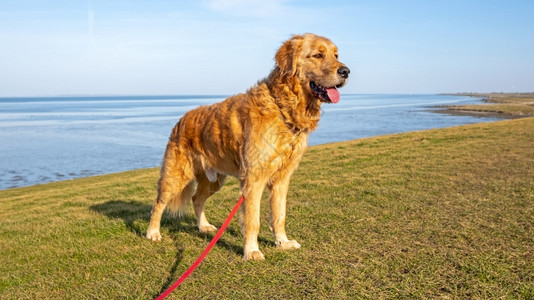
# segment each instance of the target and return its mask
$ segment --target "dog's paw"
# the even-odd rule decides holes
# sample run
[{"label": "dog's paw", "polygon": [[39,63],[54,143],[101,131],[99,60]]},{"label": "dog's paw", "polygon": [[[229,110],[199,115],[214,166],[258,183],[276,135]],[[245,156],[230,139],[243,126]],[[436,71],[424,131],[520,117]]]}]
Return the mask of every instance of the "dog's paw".
[{"label": "dog's paw", "polygon": [[199,231],[203,233],[205,233],[216,232],[218,228],[210,224],[207,225],[199,226]]},{"label": "dog's paw", "polygon": [[149,230],[146,235],[147,239],[148,239],[152,241],[161,241],[162,237],[159,231],[160,230]]},{"label": "dog's paw", "polygon": [[249,252],[244,254],[244,260],[263,260],[265,259],[263,253],[260,251],[251,251]]},{"label": "dog's paw", "polygon": [[301,245],[295,240],[291,240],[287,241],[280,241],[276,243],[277,248],[283,250],[288,250],[297,249],[301,248]]}]

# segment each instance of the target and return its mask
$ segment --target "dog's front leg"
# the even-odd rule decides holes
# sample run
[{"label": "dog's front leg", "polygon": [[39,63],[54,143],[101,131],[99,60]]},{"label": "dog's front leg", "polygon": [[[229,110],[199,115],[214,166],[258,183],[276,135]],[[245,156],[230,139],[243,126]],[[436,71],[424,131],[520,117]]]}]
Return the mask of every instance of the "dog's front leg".
[{"label": "dog's front leg", "polygon": [[302,247],[296,240],[288,240],[285,229],[286,207],[286,198],[288,190],[289,182],[292,172],[289,172],[269,185],[270,194],[269,195],[269,200],[271,212],[270,221],[270,228],[274,235],[276,247],[283,250],[296,249]]},{"label": "dog's front leg", "polygon": [[243,187],[244,203],[241,212],[241,219],[240,217],[242,231],[244,238],[244,260],[263,260],[264,258],[263,253],[260,251],[257,239],[260,227],[260,206],[261,198],[265,185],[265,181],[258,181],[257,178],[253,178],[257,180],[246,180]]}]

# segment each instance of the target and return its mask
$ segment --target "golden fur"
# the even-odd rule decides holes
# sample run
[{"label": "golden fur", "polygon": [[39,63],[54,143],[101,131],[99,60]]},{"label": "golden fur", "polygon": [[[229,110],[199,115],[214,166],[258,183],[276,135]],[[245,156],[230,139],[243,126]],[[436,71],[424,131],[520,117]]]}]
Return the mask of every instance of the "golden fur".
[{"label": "golden fur", "polygon": [[322,87],[341,87],[346,83],[349,71],[337,58],[337,48],[329,39],[312,34],[296,35],[284,43],[275,55],[276,64],[270,75],[243,94],[238,94],[216,104],[200,107],[185,114],[172,130],[164,156],[158,187],[158,195],[154,202],[151,219],[147,232],[147,238],[157,242],[162,238],[159,231],[162,213],[167,208],[175,212],[181,210],[192,199],[200,231],[209,232],[217,229],[207,221],[203,208],[206,199],[221,188],[228,174],[240,180],[245,201],[241,211],[241,225],[244,238],[244,259],[264,259],[258,247],[257,238],[260,226],[260,201],[264,187],[268,186],[271,213],[270,226],[273,232],[276,246],[282,249],[296,249],[301,247],[296,241],[287,239],[285,228],[286,196],[291,175],[298,165],[306,148],[309,133],[316,128],[320,117],[321,102],[329,102],[324,93],[320,96],[312,87],[310,81]]}]

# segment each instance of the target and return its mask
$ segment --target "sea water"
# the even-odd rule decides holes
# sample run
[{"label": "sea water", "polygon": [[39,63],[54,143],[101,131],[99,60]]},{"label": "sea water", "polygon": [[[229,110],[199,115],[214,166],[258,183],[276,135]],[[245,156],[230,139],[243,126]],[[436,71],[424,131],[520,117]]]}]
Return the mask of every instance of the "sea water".
[{"label": "sea water", "polygon": [[[184,113],[196,107],[224,100],[224,96],[99,96],[95,97],[45,97],[23,98],[0,98],[0,189],[18,187],[94,175],[118,172],[135,169],[159,166],[171,129]],[[480,99],[458,96],[436,95],[342,95],[340,103],[323,105],[319,128],[310,135],[309,144],[313,145],[387,134],[497,120],[495,118],[484,118],[433,113],[430,106],[480,103]]]}]

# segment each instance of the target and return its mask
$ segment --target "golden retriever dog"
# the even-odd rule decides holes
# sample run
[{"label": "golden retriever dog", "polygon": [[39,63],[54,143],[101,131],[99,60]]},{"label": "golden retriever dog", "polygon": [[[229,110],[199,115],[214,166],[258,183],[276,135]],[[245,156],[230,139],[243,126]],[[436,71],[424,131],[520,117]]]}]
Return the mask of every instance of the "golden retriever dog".
[{"label": "golden retriever dog", "polygon": [[200,232],[211,232],[218,229],[209,223],[204,212],[204,205],[207,199],[222,187],[228,174],[239,180],[244,198],[240,221],[244,242],[244,260],[264,260],[257,241],[260,225],[260,201],[265,187],[269,189],[270,216],[270,227],[274,235],[275,246],[281,249],[297,249],[302,246],[294,240],[289,240],[285,232],[286,200],[290,178],[297,167],[306,148],[309,134],[317,127],[321,112],[321,103],[339,103],[340,95],[337,89],[347,82],[350,70],[338,60],[338,49],[329,39],[309,33],[294,36],[283,43],[275,56],[275,66],[270,74],[245,93],[233,96],[219,103],[200,107],[186,113],[173,128],[165,152],[158,182],[158,195],[154,202],[150,222],[146,236],[151,241],[161,241],[160,224],[162,215],[166,208],[174,212],[183,211],[191,198]]}]

